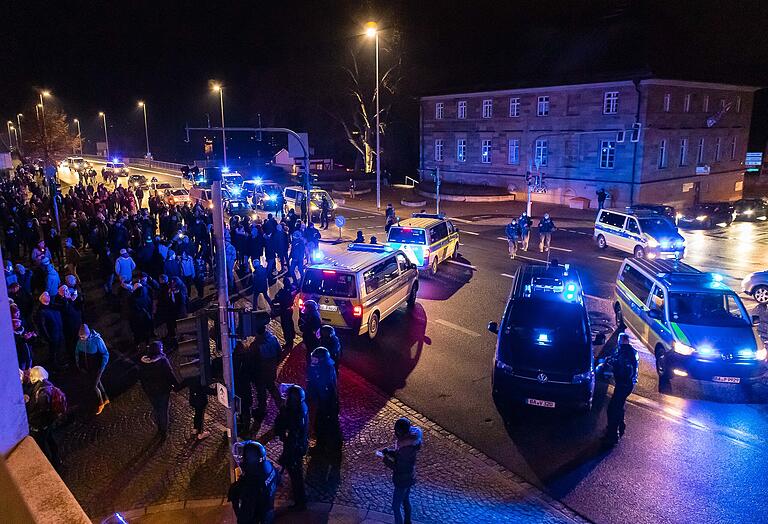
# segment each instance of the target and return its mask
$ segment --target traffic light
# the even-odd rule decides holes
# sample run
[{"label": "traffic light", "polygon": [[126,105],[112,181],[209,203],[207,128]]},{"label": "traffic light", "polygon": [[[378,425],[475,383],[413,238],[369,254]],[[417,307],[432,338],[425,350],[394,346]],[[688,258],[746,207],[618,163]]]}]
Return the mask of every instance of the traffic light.
[{"label": "traffic light", "polygon": [[239,320],[237,328],[237,335],[244,338],[254,336],[257,334],[257,328],[268,325],[271,319],[269,312],[261,310],[250,310],[248,311],[239,311],[238,314]]},{"label": "traffic light", "polygon": [[[210,338],[216,331],[209,330],[209,315],[207,311],[201,311],[196,314],[177,321],[178,354],[181,358],[179,373],[182,379],[199,377],[201,384],[206,385],[212,383],[211,360],[212,348],[216,350],[216,341]],[[216,324],[216,319],[214,319],[214,327]]]},{"label": "traffic light", "polygon": [[222,180],[222,172],[220,168],[216,167],[203,167],[202,177],[203,181],[207,184],[211,184],[214,182]]}]

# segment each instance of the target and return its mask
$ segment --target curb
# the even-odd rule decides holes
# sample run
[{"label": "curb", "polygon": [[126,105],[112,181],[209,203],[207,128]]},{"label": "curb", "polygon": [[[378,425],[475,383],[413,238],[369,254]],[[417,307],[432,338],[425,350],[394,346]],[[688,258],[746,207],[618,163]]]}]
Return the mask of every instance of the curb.
[{"label": "curb", "polygon": [[[516,201],[516,197],[515,194],[492,195],[485,196],[481,195],[451,195],[441,194],[439,199],[446,201],[475,203],[490,202],[499,202]],[[416,189],[415,192],[419,195],[433,199],[437,198],[436,193],[432,193]]]},{"label": "curb", "polygon": [[419,201],[415,201],[401,200],[400,203],[402,206],[409,207],[425,207],[426,205],[426,200]]}]

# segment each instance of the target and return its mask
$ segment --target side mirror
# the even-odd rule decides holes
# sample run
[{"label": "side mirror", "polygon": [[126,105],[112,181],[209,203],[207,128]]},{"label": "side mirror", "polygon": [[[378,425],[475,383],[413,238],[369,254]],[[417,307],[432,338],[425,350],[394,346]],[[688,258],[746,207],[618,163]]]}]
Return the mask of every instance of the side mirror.
[{"label": "side mirror", "polygon": [[491,321],[493,322],[489,322],[488,327],[488,331],[494,334],[498,334],[498,324],[499,323]]},{"label": "side mirror", "polygon": [[604,345],[606,342],[606,337],[604,333],[597,333],[594,338],[594,341],[593,341],[595,345]]},{"label": "side mirror", "polygon": [[759,315],[752,315],[752,324],[756,326],[760,325],[761,319]]},{"label": "side mirror", "polygon": [[658,320],[662,320],[662,315],[660,311],[656,309],[652,309],[648,311],[648,316],[653,319]]}]

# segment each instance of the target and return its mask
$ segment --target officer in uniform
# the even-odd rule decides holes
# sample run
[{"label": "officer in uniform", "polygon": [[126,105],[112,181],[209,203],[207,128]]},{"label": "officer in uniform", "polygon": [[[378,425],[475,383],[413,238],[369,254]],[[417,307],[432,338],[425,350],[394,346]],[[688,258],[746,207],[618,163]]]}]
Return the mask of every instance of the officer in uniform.
[{"label": "officer in uniform", "polygon": [[228,494],[228,499],[231,503],[239,524],[272,524],[274,520],[274,498],[279,482],[279,473],[272,463],[266,456],[266,451],[263,445],[254,441],[245,441],[242,446],[242,453],[239,465],[242,473],[238,479],[230,487]]},{"label": "officer in uniform", "polygon": [[629,336],[625,333],[621,333],[618,338],[618,344],[614,353],[609,356],[601,366],[610,366],[613,372],[614,382],[614,392],[607,408],[607,425],[604,439],[605,445],[614,446],[624,434],[626,428],[624,418],[626,398],[631,394],[638,379],[639,355],[629,341]]}]

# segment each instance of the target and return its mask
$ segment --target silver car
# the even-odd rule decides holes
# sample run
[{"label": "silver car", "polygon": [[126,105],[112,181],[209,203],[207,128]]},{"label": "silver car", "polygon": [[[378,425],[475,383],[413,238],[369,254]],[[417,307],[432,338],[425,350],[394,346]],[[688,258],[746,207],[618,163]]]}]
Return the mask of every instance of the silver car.
[{"label": "silver car", "polygon": [[762,271],[754,272],[747,275],[743,280],[741,286],[743,292],[751,296],[759,303],[768,303],[768,269]]}]

